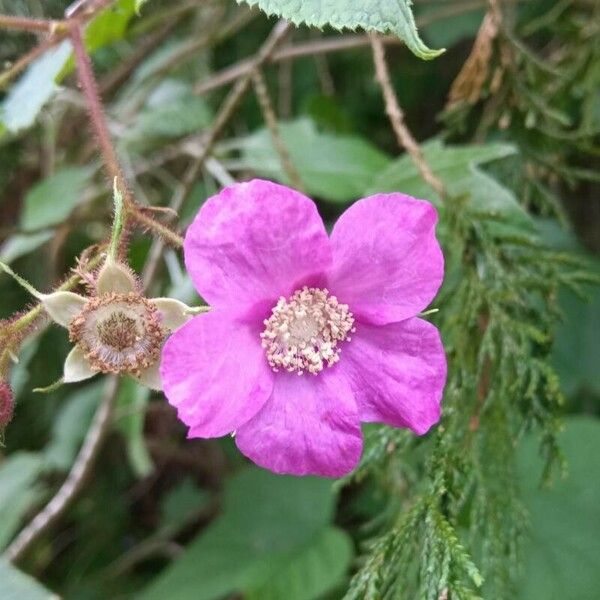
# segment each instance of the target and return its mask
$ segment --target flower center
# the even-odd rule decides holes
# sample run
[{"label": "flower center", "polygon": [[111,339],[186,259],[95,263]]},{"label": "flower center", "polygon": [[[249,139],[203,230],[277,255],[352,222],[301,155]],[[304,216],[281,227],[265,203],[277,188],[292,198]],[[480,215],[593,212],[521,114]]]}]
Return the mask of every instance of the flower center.
[{"label": "flower center", "polygon": [[156,361],[165,335],[157,308],[146,299],[135,293],[108,293],[90,299],[79,314],[71,321],[69,329],[70,339],[82,349],[93,368],[102,372],[120,373],[127,372],[136,374]]},{"label": "flower center", "polygon": [[265,329],[261,334],[262,346],[265,350],[267,359],[274,372],[282,369],[302,375],[306,371],[315,375],[326,367],[330,367],[339,360],[341,350],[338,346],[339,342],[352,340],[349,334],[354,332],[354,318],[347,305],[339,303],[336,297],[329,294],[328,289],[310,288],[306,287],[296,291],[287,301],[282,296],[272,310],[272,315],[264,321]]},{"label": "flower center", "polygon": [[103,343],[120,351],[133,347],[143,334],[138,329],[138,322],[136,319],[129,317],[122,311],[116,311],[103,321],[97,323],[96,327],[99,338]]}]

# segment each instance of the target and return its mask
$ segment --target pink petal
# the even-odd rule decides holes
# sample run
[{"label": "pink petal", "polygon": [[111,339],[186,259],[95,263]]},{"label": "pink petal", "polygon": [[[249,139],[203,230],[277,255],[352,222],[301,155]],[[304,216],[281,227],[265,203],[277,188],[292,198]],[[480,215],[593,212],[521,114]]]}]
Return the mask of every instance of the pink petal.
[{"label": "pink petal", "polygon": [[261,312],[272,307],[280,296],[288,296],[298,287],[310,281],[312,276],[321,274],[331,263],[330,244],[322,221],[313,202],[302,194],[284,186],[260,179],[227,187],[204,204],[186,234],[184,245],[186,267],[199,293],[211,305],[238,311],[247,311],[262,303]]},{"label": "pink petal", "polygon": [[283,373],[277,373],[272,396],[259,413],[236,432],[237,444],[242,453],[259,465],[280,474],[306,475],[310,474],[332,477],[342,476],[350,472],[358,463],[362,449],[362,436],[356,407],[350,387],[338,370],[334,367],[315,376]]},{"label": "pink petal", "polygon": [[331,238],[334,264],[329,277],[329,287],[341,302],[348,304],[354,313],[374,323],[381,324],[398,321],[415,316],[425,308],[435,296],[443,280],[443,256],[435,235],[437,213],[432,204],[398,193],[375,195],[359,201],[343,213],[335,225]]},{"label": "pink petal", "polygon": [[237,323],[225,311],[211,311],[186,323],[168,338],[163,349],[160,370],[163,389],[170,403],[177,408],[179,418],[190,428],[189,437],[217,437],[230,433],[254,416],[261,408],[271,394],[273,374],[266,362],[260,343],[259,332],[244,324]]},{"label": "pink petal", "polygon": [[440,419],[441,401],[447,371],[445,354],[438,330],[433,324],[417,318],[413,318],[399,323],[377,326],[359,323],[351,341],[344,345],[338,366],[345,372],[352,385],[362,421],[381,422],[397,427],[406,427],[418,434],[425,434]]}]

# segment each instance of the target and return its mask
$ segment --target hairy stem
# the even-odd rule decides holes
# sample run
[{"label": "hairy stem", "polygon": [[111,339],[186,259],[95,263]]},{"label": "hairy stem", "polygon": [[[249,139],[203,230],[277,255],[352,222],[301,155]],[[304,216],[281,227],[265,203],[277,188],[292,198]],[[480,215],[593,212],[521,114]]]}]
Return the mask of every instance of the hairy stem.
[{"label": "hairy stem", "polygon": [[74,50],[76,64],[79,81],[85,98],[93,130],[99,145],[107,173],[112,184],[116,179],[116,184],[123,193],[126,204],[131,201],[124,175],[120,166],[116,151],[111,139],[99,94],[90,58],[85,48],[82,32],[82,25],[74,19],[71,23],[70,35]]}]

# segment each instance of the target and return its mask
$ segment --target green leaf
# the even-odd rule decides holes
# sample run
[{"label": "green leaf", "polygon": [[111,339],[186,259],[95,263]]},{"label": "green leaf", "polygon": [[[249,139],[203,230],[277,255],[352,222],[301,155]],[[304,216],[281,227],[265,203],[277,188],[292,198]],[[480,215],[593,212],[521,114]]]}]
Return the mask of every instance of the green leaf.
[{"label": "green leaf", "polygon": [[[372,186],[375,176],[390,164],[390,159],[367,141],[355,136],[339,135],[318,132],[312,120],[302,119],[298,121],[280,124],[280,133],[308,194],[333,202],[347,203],[363,196],[368,188]],[[262,176],[290,183],[281,165],[280,159],[273,145],[269,131],[263,128],[243,140],[241,168],[251,170]]]},{"label": "green leaf", "polygon": [[[87,52],[91,54],[108,45],[124,38],[130,21],[135,14],[135,0],[118,0],[118,2],[114,3],[98,13],[89,23],[84,32],[84,40]],[[71,55],[60,73],[59,79],[63,78],[73,71],[76,63]]]},{"label": "green leaf", "polygon": [[[477,218],[486,219],[485,226],[492,233],[500,236],[526,232],[533,234],[534,227],[530,217],[515,198],[514,194],[481,169],[483,164],[516,154],[515,148],[509,145],[492,143],[484,145],[447,146],[436,140],[432,140],[422,146],[425,159],[433,171],[443,182],[450,196],[468,195],[469,199],[468,206],[472,216]],[[400,192],[430,201],[437,205],[439,209],[445,210],[444,204],[436,193],[423,178],[411,158],[406,154],[396,160],[378,176],[368,193]]]},{"label": "green leaf", "polygon": [[0,260],[8,265],[15,260],[32,252],[50,240],[53,236],[52,231],[43,231],[41,232],[28,235],[18,234],[11,237],[4,243],[0,249]]},{"label": "green leaf", "polygon": [[81,167],[67,167],[58,171],[29,190],[25,198],[23,212],[21,218],[21,225],[24,230],[34,230],[56,225],[63,222],[70,214],[77,204],[81,201],[84,189],[90,179],[92,172],[91,168]]},{"label": "green leaf", "polygon": [[201,509],[207,505],[210,499],[210,494],[205,490],[198,487],[189,476],[181,482],[167,493],[161,502],[161,510],[162,514],[161,527],[167,529],[178,530],[189,519],[196,514]]},{"label": "green leaf", "polygon": [[[511,145],[494,143],[482,145],[455,146],[445,145],[440,140],[431,140],[424,144],[422,148],[425,159],[433,171],[443,182],[451,195],[458,195],[469,192],[471,188],[473,174],[479,166],[487,162],[515,154],[517,150]],[[407,153],[392,162],[377,178],[368,193],[396,192],[400,191],[419,198],[429,199],[440,204],[439,199],[432,188],[423,179],[419,171],[411,158]]]},{"label": "green leaf", "polygon": [[346,533],[333,527],[329,527],[296,552],[271,563],[272,572],[264,577],[262,584],[248,589],[244,595],[249,600],[279,600],[283,597],[287,600],[310,600],[321,597],[325,593],[343,582],[353,555],[352,541]]},{"label": "green leaf", "polygon": [[513,193],[490,176],[479,170],[475,170],[471,178],[471,184],[469,209],[473,218],[481,218],[488,231],[499,238],[513,234],[528,234],[532,241],[537,239],[537,231],[529,215],[519,203]]},{"label": "green leaf", "polygon": [[573,417],[567,420],[566,428],[559,440],[568,462],[568,477],[555,483],[552,489],[539,489],[538,484],[543,468],[543,462],[537,450],[539,442],[532,436],[526,440],[520,453],[519,469],[524,501],[530,512],[531,534],[525,549],[524,577],[517,587],[519,591],[518,597],[524,600],[585,600],[600,597],[600,572],[597,564],[600,553],[600,522],[598,508],[598,501],[600,497],[600,479],[597,475],[600,452],[600,422],[597,418]]},{"label": "green leaf", "polygon": [[0,559],[0,597],[3,600],[59,600],[59,597],[45,588],[33,578],[19,570],[3,559]]},{"label": "green leaf", "polygon": [[359,3],[355,0],[331,0],[327,2],[320,0],[242,0],[251,6],[257,6],[268,15],[277,15],[298,24],[302,23],[312,26],[322,28],[327,25],[339,30],[347,29],[354,30],[359,28],[382,33],[393,33],[403,40],[413,53],[423,59],[430,60],[442,54],[444,50],[432,50],[425,45],[419,36],[411,8],[412,0],[363,0]]},{"label": "green leaf", "polygon": [[[588,298],[584,300],[569,290],[561,290],[559,297],[559,303],[564,315],[564,321],[557,327],[553,352],[552,361],[560,378],[562,389],[567,396],[571,396],[581,391],[589,392],[600,395],[600,368],[599,370],[600,343],[600,287],[596,285],[586,290]],[[600,277],[600,262],[596,260],[597,268],[596,272]]]},{"label": "green leaf", "polygon": [[42,458],[37,454],[22,452],[16,452],[11,455],[0,464],[0,549],[5,547],[19,527],[22,518],[38,500],[40,496],[38,488],[33,486],[43,466]]},{"label": "green leaf", "polygon": [[71,466],[88,429],[102,394],[103,386],[101,382],[77,390],[70,394],[65,400],[53,423],[52,436],[44,452],[44,459],[46,468],[67,471]]},{"label": "green leaf", "polygon": [[147,143],[148,138],[175,138],[199,131],[211,123],[212,115],[211,111],[203,99],[196,96],[187,95],[159,105],[150,107],[141,112],[131,129],[127,134],[128,142],[133,143]]},{"label": "green leaf", "polygon": [[272,574],[272,561],[280,561],[303,550],[327,528],[332,518],[334,497],[331,482],[324,479],[283,477],[250,467],[233,477],[226,488],[222,515],[186,549],[185,553],[140,596],[145,600],[168,598],[172,600],[211,600],[232,592],[261,587]]},{"label": "green leaf", "polygon": [[0,119],[7,130],[12,133],[16,133],[33,125],[39,113],[43,107],[51,98],[58,88],[56,80],[66,63],[71,53],[71,43],[65,40],[57,47],[48,51],[41,57],[32,63],[20,80],[13,86],[0,107]]},{"label": "green leaf", "polygon": [[146,446],[144,436],[144,425],[146,410],[150,395],[150,390],[146,387],[139,385],[134,379],[123,379],[117,401],[116,414],[116,425],[125,437],[127,444],[127,451],[130,464],[135,474],[142,479],[151,473],[154,467]]},{"label": "green leaf", "polygon": [[136,0],[119,0],[118,2],[100,12],[90,23],[86,29],[85,34],[85,42],[88,52],[93,53],[98,49],[123,38],[127,29],[129,22],[136,12]]}]

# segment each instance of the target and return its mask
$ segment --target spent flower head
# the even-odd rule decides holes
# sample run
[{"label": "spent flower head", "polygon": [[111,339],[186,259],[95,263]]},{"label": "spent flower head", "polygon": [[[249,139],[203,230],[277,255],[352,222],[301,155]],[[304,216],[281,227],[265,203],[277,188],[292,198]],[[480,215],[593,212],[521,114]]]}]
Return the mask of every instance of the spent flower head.
[{"label": "spent flower head", "polygon": [[158,366],[161,349],[167,336],[190,319],[196,310],[172,298],[158,298],[148,299],[143,296],[137,279],[129,267],[117,261],[109,254],[101,268],[94,275],[91,295],[85,296],[68,291],[59,291],[48,294],[40,293],[1,262],[0,266],[36,297],[54,321],[68,330],[70,340],[75,345],[65,360],[61,383],[69,383],[81,381],[100,373],[129,374],[144,385],[153,389],[161,389]]},{"label": "spent flower head", "polygon": [[279,473],[342,476],[357,466],[362,450],[361,421],[385,423],[424,434],[439,420],[441,399],[446,377],[446,358],[437,327],[418,317],[436,295],[443,278],[443,256],[435,235],[437,212],[430,203],[397,193],[375,195],[357,202],[340,217],[329,238],[313,201],[292,189],[266,181],[256,180],[230,186],[204,204],[186,234],[184,248],[186,266],[199,293],[212,306],[211,313],[193,318],[170,337],[163,348],[160,371],[165,394],[189,429],[189,437],[216,437],[234,433],[238,448],[255,463]]},{"label": "spent flower head", "polygon": [[146,299],[142,294],[136,278],[128,267],[116,261],[109,256],[95,278],[95,293],[88,298],[71,292],[57,292],[41,297],[42,303],[53,320],[68,329],[70,341],[75,345],[65,361],[63,378],[64,382],[82,381],[98,373],[130,374],[143,384],[153,389],[162,389],[157,365],[164,339],[172,332],[191,318],[193,309],[178,300],[167,298]]}]

